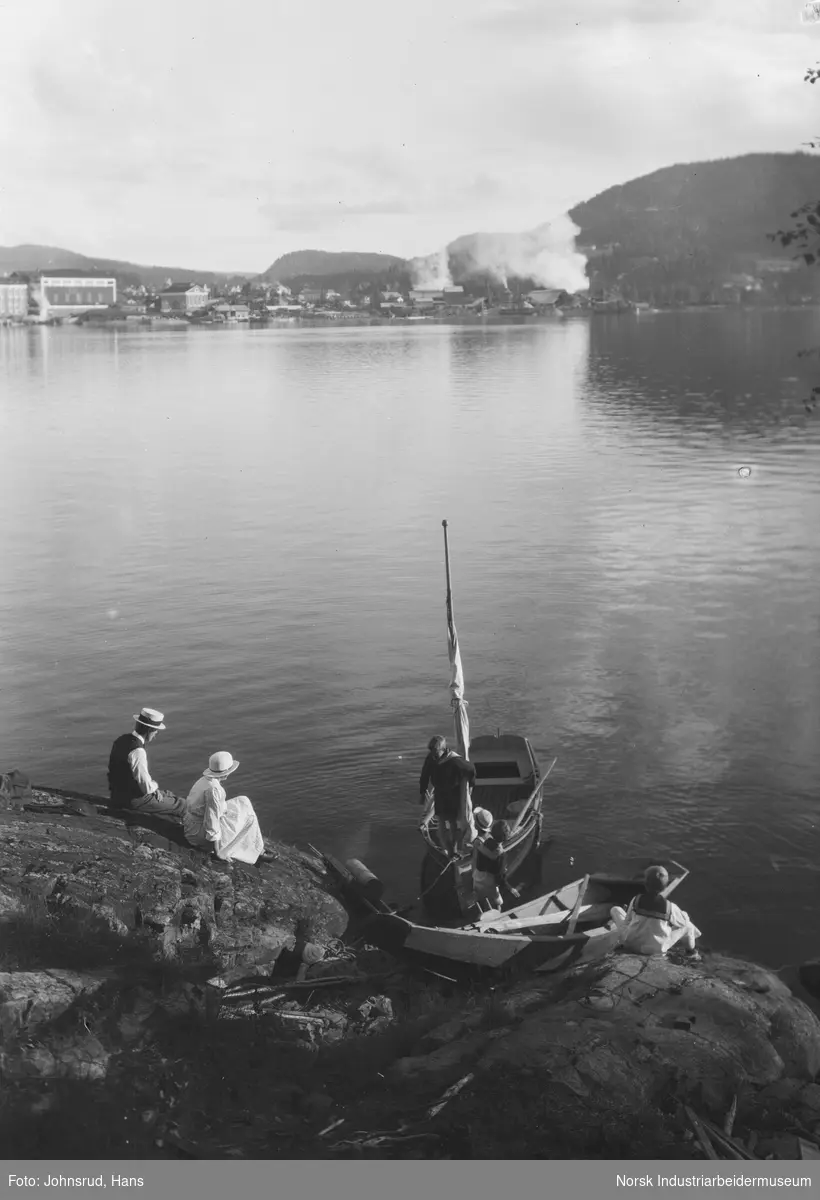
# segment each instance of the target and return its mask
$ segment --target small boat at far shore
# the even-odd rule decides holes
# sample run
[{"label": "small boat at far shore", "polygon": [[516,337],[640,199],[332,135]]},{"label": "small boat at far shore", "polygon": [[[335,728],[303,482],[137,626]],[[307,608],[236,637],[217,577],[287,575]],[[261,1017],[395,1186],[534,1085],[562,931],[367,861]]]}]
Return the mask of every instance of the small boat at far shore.
[{"label": "small boat at far shore", "polygon": [[[395,913],[375,916],[367,925],[367,940],[385,951],[418,960],[421,965],[447,963],[493,970],[512,969],[528,972],[552,972],[600,958],[619,944],[619,933],[610,915],[613,905],[625,907],[644,890],[642,872],[630,877],[597,873],[572,882],[503,913],[496,911],[486,912],[473,922],[455,928],[419,925]],[[669,883],[663,894],[667,896],[688,876],[688,869],[672,862]]]}]

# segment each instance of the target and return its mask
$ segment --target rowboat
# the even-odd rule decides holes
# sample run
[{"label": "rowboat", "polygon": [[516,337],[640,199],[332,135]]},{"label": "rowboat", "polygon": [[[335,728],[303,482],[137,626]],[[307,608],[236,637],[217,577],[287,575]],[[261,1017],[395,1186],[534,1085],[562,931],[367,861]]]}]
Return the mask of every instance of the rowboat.
[{"label": "rowboat", "polygon": [[[494,820],[503,819],[508,823],[508,836],[505,842],[507,880],[513,885],[539,844],[541,836],[544,785],[557,760],[553,759],[548,768],[542,771],[530,741],[523,735],[498,731],[497,735],[480,735],[471,740],[460,648],[454,620],[447,520],[443,521],[447,593],[446,605],[451,704],[453,708],[455,737],[460,755],[471,762],[476,771],[476,784],[462,814],[462,831],[469,826],[472,810],[480,806],[489,810]],[[472,851],[469,844],[463,844],[454,858],[450,857],[442,836],[443,831],[433,809],[432,797],[428,795],[428,805],[419,827],[426,849],[421,871],[421,897],[428,912],[444,920],[468,916],[474,902],[472,895]]]},{"label": "rowboat", "polygon": [[[367,924],[367,940],[384,950],[419,961],[423,965],[459,964],[475,968],[532,972],[552,972],[600,958],[619,944],[619,933],[610,915],[613,905],[627,906],[632,898],[643,891],[643,873],[630,876],[599,873],[587,875],[504,913],[494,911],[482,913],[477,920],[455,928],[420,925],[395,913],[376,916]],[[668,896],[688,874],[688,869],[672,862],[669,883],[663,894]]]}]

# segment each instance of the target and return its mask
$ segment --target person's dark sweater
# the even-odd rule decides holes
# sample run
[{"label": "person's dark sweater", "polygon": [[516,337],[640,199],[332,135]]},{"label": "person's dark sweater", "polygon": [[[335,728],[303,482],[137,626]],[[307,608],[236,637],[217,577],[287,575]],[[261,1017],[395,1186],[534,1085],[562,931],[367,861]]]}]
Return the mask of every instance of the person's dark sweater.
[{"label": "person's dark sweater", "polygon": [[505,854],[503,846],[492,838],[488,838],[485,842],[476,844],[474,862],[476,871],[494,876],[499,882],[504,880],[506,872]]},{"label": "person's dark sweater", "polygon": [[433,786],[435,811],[437,816],[450,820],[455,820],[459,811],[461,783],[465,778],[470,787],[475,786],[476,772],[474,765],[453,752],[436,761],[429,753],[425,760],[420,777],[420,792],[423,797],[429,786]]},{"label": "person's dark sweater", "polygon": [[668,919],[670,911],[670,902],[662,895],[652,895],[645,893],[637,896],[633,901],[632,908],[636,915],[664,920]]}]

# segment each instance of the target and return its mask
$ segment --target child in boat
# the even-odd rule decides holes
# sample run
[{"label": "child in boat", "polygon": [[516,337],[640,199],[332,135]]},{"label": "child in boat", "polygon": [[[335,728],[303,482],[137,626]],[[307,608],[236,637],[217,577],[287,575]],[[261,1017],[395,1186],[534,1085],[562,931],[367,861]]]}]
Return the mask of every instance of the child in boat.
[{"label": "child in boat", "polygon": [[481,807],[477,807],[472,812],[472,826],[465,836],[465,841],[469,838],[470,849],[474,849],[476,845],[479,841],[485,841],[489,835],[493,822],[493,815],[489,810]]},{"label": "child in boat", "polygon": [[644,878],[645,893],[634,897],[626,910],[617,905],[611,909],[611,916],[619,933],[621,944],[627,952],[647,955],[664,954],[680,941],[688,961],[697,962],[702,960],[695,943],[701,932],[690,920],[687,914],[664,895],[669,882],[668,871],[662,866],[653,865],[647,868]]},{"label": "child in boat", "polygon": [[[478,837],[473,847],[473,885],[477,904],[485,910],[502,908],[501,888],[505,887],[514,897],[518,898],[519,893],[507,883],[506,875],[507,869],[504,846],[509,831],[506,821],[498,820],[493,823],[488,836],[484,838]],[[474,814],[477,823],[478,813],[487,810],[477,809]]]}]

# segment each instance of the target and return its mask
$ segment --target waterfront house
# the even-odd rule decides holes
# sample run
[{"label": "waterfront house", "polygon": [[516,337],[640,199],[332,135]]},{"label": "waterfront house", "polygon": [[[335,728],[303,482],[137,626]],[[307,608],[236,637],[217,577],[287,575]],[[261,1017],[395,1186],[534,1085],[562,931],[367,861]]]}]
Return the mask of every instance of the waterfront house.
[{"label": "waterfront house", "polygon": [[322,302],[325,297],[325,289],[314,285],[306,285],[301,291],[298,298],[302,303],[309,304],[317,304]]},{"label": "waterfront house", "polygon": [[246,322],[250,320],[250,309],[248,305],[243,303],[233,303],[224,302],[213,305],[210,311],[216,316],[225,321],[232,322]]},{"label": "waterfront house", "polygon": [[47,273],[41,273],[33,291],[34,298],[39,304],[41,316],[57,316],[109,307],[117,302],[117,278],[98,272],[81,272],[74,268],[54,269]]},{"label": "waterfront house", "polygon": [[162,313],[170,313],[188,315],[205,306],[209,300],[210,290],[207,286],[187,281],[175,282],[164,288],[160,294],[160,309]]},{"label": "waterfront house", "polygon": [[439,288],[416,288],[410,290],[410,300],[413,305],[417,307],[432,307],[433,305],[443,303],[443,289]]},{"label": "waterfront house", "polygon": [[417,307],[428,307],[440,305],[456,305],[469,302],[469,297],[465,297],[463,285],[448,285],[443,287],[423,287],[411,289],[410,294],[410,303]]},{"label": "waterfront house", "polygon": [[28,284],[9,280],[0,280],[0,319],[16,317],[25,317],[28,310]]},{"label": "waterfront house", "polygon": [[485,297],[475,297],[465,293],[462,287],[443,288],[442,299],[445,308],[462,310],[480,308],[484,307],[485,301]]}]

